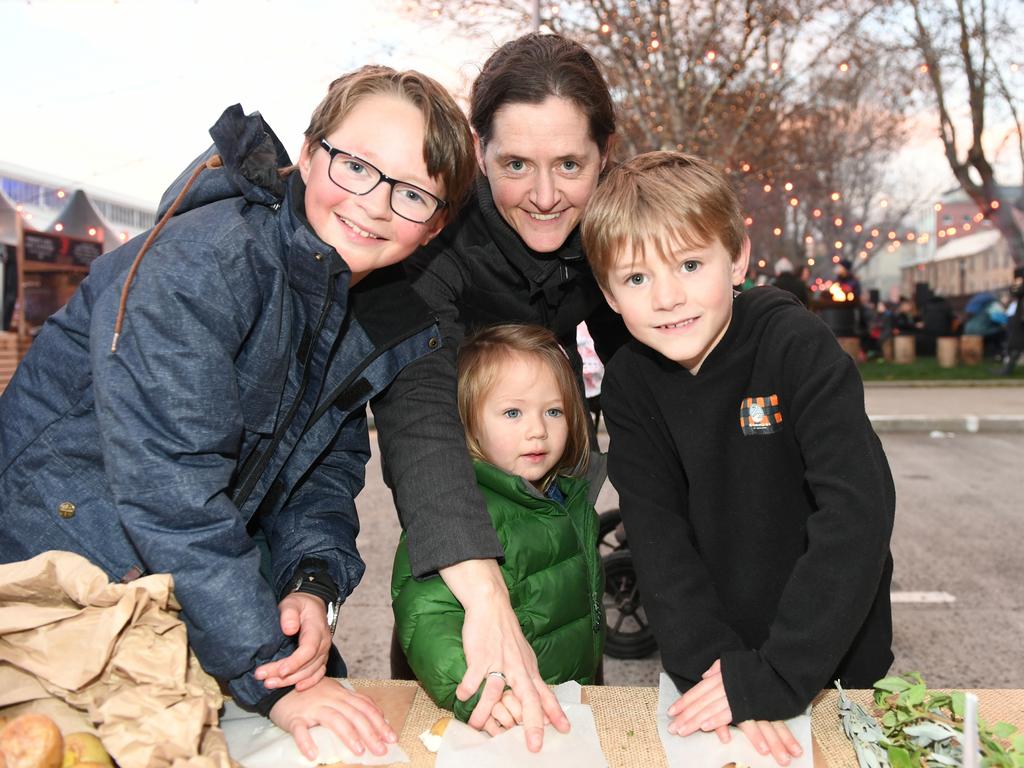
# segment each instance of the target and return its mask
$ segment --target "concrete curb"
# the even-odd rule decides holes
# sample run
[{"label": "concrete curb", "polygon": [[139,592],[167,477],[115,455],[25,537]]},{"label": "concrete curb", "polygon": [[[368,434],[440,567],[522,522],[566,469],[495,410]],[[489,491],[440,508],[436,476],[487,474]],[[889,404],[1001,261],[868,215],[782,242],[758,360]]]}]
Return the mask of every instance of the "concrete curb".
[{"label": "concrete curb", "polygon": [[923,380],[868,380],[863,382],[865,388],[894,389],[906,388],[915,389],[923,389],[932,388],[936,389],[951,388],[1019,388],[1024,387],[1024,379],[1014,378],[1007,379]]},{"label": "concrete curb", "polygon": [[1024,415],[996,415],[982,416],[970,415],[939,417],[931,415],[904,415],[898,416],[874,415],[869,417],[875,431],[879,433],[914,432],[930,432],[934,431],[971,434],[980,432],[991,433],[1024,433]]}]

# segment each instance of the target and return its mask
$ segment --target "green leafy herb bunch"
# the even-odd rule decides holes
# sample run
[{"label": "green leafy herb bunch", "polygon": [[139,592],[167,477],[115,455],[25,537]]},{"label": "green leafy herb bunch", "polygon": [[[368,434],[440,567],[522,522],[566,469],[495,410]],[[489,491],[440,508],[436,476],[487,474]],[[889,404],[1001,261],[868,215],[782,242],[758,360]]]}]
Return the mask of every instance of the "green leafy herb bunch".
[{"label": "green leafy herb bunch", "polygon": [[[840,710],[846,732],[853,742],[861,768],[938,768],[961,765],[965,694],[960,691],[929,691],[922,676],[917,672],[899,676],[888,677],[874,683],[875,720],[857,704],[849,700],[840,686]],[[979,720],[979,744],[982,756],[981,768],[1024,768],[1024,736],[1014,725],[998,723],[990,729]],[[872,720],[880,725],[880,731],[872,727]]]}]

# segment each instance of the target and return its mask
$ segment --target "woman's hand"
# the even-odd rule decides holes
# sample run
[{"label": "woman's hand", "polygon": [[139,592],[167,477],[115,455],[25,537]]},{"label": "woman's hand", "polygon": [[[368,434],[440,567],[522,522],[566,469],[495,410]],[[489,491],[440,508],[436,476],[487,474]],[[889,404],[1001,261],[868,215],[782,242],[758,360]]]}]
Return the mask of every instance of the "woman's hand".
[{"label": "woman's hand", "polygon": [[462,631],[463,647],[467,662],[467,671],[456,691],[456,696],[463,701],[470,699],[484,682],[483,693],[469,720],[471,727],[483,729],[508,685],[521,705],[521,718],[525,729],[528,749],[536,753],[542,747],[544,723],[549,722],[561,732],[569,732],[569,722],[553,694],[540,676],[533,650],[525,639],[511,605],[499,568],[494,560],[469,560],[440,570],[441,576],[465,609],[465,618]]},{"label": "woman's hand", "polygon": [[319,682],[325,675],[328,655],[333,641],[326,617],[326,607],[322,598],[310,594],[293,592],[283,598],[279,604],[280,621],[282,632],[289,637],[298,633],[298,648],[288,657],[262,665],[255,670],[256,679],[263,680],[266,688],[271,689],[293,686],[299,691],[307,690]]},{"label": "woman's hand", "polygon": [[317,748],[309,732],[310,726],[321,725],[330,728],[355,755],[362,755],[367,748],[375,755],[384,755],[387,750],[386,743],[396,743],[397,737],[374,702],[367,697],[346,689],[334,679],[323,679],[305,691],[294,690],[283,696],[270,710],[270,718],[277,726],[291,733],[300,751],[311,761],[317,757]]}]

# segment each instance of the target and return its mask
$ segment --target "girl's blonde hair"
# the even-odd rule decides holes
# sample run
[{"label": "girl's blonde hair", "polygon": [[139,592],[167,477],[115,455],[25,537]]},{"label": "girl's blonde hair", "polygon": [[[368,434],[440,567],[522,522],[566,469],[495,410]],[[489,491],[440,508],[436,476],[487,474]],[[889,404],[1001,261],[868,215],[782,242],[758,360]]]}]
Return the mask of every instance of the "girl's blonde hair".
[{"label": "girl's blonde hair", "polygon": [[475,437],[480,420],[480,405],[499,378],[501,365],[517,354],[531,356],[548,366],[557,381],[563,403],[568,429],[567,443],[561,459],[541,481],[541,490],[546,490],[556,475],[581,476],[586,473],[590,456],[589,436],[586,411],[576,378],[567,357],[552,332],[540,326],[520,324],[505,324],[485,328],[472,335],[460,346],[458,358],[458,408],[470,454],[474,459],[488,461]]}]

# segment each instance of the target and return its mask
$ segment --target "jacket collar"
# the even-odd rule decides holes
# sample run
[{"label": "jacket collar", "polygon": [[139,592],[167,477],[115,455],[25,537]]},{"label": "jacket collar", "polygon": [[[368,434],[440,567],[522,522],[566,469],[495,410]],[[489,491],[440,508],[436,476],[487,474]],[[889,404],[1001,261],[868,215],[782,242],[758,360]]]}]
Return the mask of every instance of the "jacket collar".
[{"label": "jacket collar", "polygon": [[[520,503],[539,503],[542,508],[553,501],[521,476],[509,474],[488,462],[474,459],[473,464],[477,481],[479,485]],[[555,481],[558,485],[567,502],[573,499],[587,484],[587,479],[558,476]]]},{"label": "jacket collar", "polygon": [[476,180],[476,195],[479,209],[484,225],[492,239],[511,264],[535,285],[542,285],[559,265],[581,262],[583,258],[579,227],[575,227],[569,237],[558,250],[550,253],[540,253],[528,248],[519,236],[509,225],[496,208],[487,178],[479,173]]},{"label": "jacket collar", "polygon": [[335,249],[316,235],[306,217],[304,205],[305,185],[298,171],[293,171],[284,181],[284,197],[278,215],[280,235],[287,254],[287,268],[291,284],[307,293],[323,296],[326,292],[325,267],[329,276],[332,280],[343,274],[350,277],[350,270]]}]

